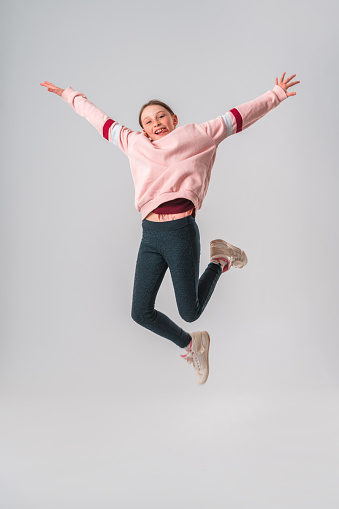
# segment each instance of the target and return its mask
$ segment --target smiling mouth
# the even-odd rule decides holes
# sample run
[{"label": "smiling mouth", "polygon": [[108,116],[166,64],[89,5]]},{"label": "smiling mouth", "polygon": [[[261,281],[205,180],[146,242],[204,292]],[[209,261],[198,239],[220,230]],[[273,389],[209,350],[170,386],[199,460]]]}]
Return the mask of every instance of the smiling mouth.
[{"label": "smiling mouth", "polygon": [[155,131],[156,136],[157,135],[161,135],[166,133],[169,131],[165,128],[161,128]]}]

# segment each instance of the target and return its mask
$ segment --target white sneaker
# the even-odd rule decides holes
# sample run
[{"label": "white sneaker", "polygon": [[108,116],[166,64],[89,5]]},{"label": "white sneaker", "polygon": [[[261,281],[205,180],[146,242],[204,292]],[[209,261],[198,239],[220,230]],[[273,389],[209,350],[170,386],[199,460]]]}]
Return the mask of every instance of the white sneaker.
[{"label": "white sneaker", "polygon": [[210,242],[210,257],[211,261],[219,258],[228,260],[229,264],[229,267],[225,266],[223,272],[232,266],[238,268],[244,267],[247,263],[247,257],[244,251],[221,239],[217,239]]},{"label": "white sneaker", "polygon": [[189,363],[193,363],[196,374],[198,384],[203,384],[206,382],[209,375],[209,353],[210,339],[209,334],[205,331],[191,333],[192,340],[190,349],[186,354],[181,356]]}]

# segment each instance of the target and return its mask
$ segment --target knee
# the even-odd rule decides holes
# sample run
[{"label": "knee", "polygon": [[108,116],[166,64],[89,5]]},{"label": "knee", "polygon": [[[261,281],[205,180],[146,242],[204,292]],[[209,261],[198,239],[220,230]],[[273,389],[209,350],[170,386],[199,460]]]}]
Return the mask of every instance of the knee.
[{"label": "knee", "polygon": [[191,323],[197,320],[199,317],[195,311],[193,310],[179,310],[180,317],[185,321],[189,323]]},{"label": "knee", "polygon": [[134,321],[140,325],[144,326],[145,324],[151,320],[151,318],[150,313],[145,310],[141,307],[134,305],[133,304],[131,312],[131,316]]},{"label": "knee", "polygon": [[143,314],[141,310],[135,306],[132,306],[131,315],[132,318],[136,323],[141,324],[143,321]]}]

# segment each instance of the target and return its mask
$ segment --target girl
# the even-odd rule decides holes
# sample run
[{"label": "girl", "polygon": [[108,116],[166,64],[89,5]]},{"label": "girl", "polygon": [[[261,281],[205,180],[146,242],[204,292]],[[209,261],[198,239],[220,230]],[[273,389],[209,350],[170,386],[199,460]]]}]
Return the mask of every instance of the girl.
[{"label": "girl", "polygon": [[285,79],[285,71],[279,81],[276,77],[274,88],[252,101],[241,105],[214,119],[202,124],[189,124],[177,128],[178,118],[167,104],[153,99],[141,107],[139,118],[142,133],[124,127],[101,111],[80,92],[70,88],[62,89],[46,81],[40,84],[61,97],[80,115],[86,118],[104,138],[120,148],[129,158],[135,189],[135,207],[141,212],[143,232],[136,265],[132,305],[132,317],[136,322],[157,334],[170,340],[187,351],[182,357],[194,366],[198,383],[205,384],[209,373],[209,355],[210,337],[206,331],[187,333],[162,313],[154,308],[156,296],[167,269],[170,271],[180,316],[187,322],[193,322],[199,318],[206,306],[221,274],[233,267],[242,268],[247,262],[246,254],[240,249],[221,239],[210,241],[210,263],[199,279],[200,242],[199,231],[195,218],[197,212],[201,207],[207,191],[218,145],[227,137],[249,127],[288,97],[297,94],[286,90],[300,82],[290,82],[295,74]]}]

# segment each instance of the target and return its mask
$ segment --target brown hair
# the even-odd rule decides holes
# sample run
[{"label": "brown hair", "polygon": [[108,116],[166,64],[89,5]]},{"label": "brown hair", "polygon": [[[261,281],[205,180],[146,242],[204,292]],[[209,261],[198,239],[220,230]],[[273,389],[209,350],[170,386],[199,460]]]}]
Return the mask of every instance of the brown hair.
[{"label": "brown hair", "polygon": [[143,128],[143,126],[141,120],[142,113],[145,108],[151,105],[158,105],[164,108],[173,116],[174,114],[173,110],[165,103],[161,101],[154,99],[147,102],[147,103],[142,106],[139,115],[139,123],[142,128]]}]

